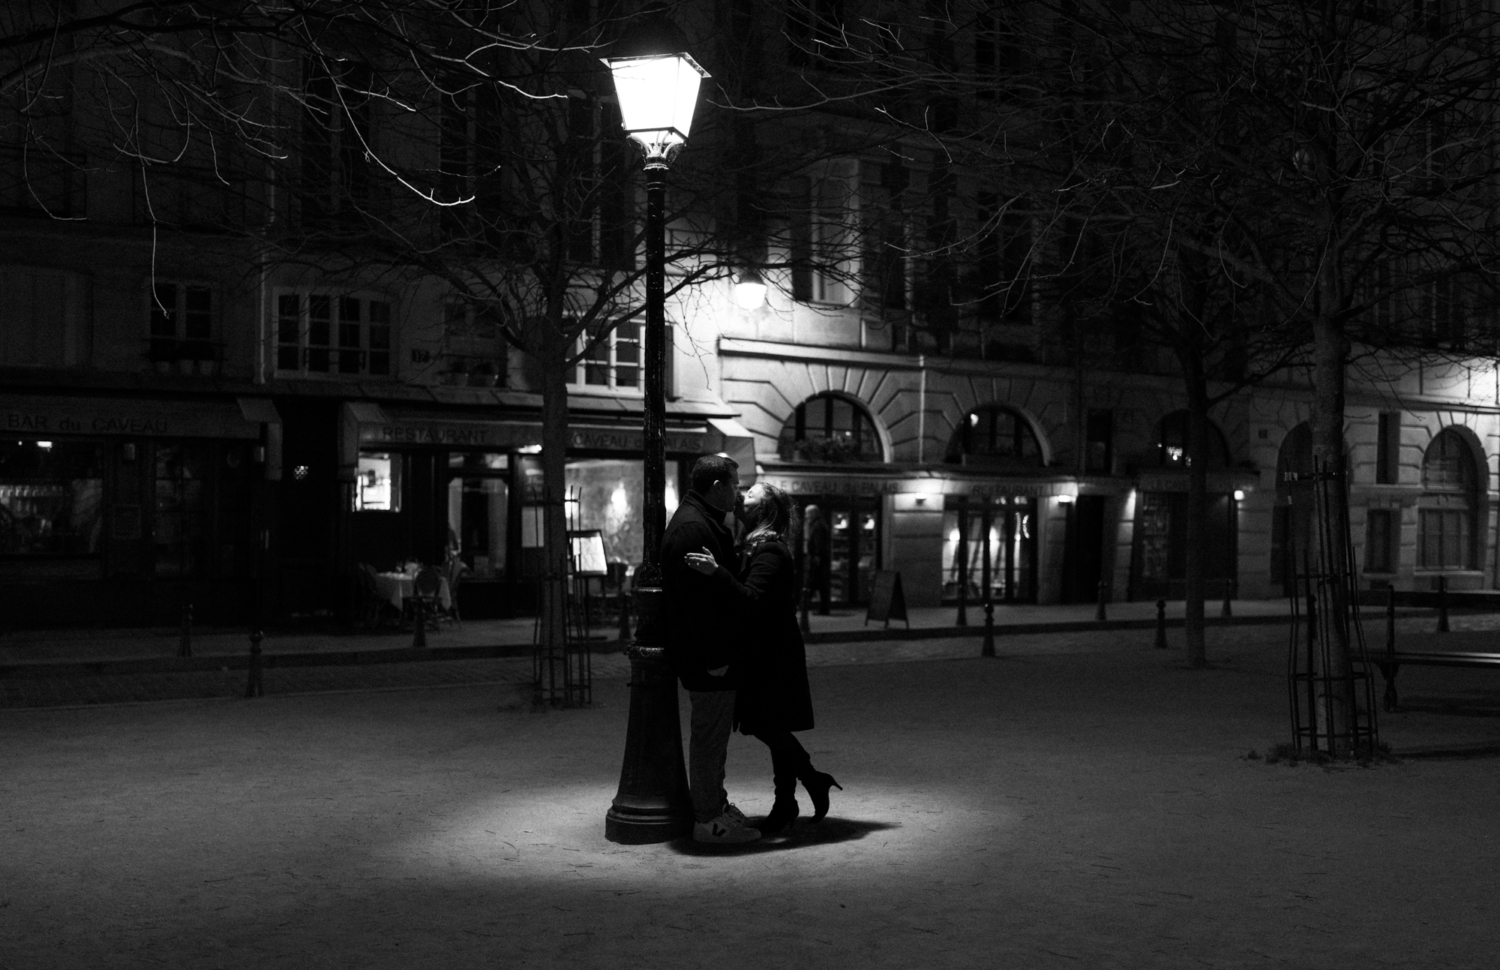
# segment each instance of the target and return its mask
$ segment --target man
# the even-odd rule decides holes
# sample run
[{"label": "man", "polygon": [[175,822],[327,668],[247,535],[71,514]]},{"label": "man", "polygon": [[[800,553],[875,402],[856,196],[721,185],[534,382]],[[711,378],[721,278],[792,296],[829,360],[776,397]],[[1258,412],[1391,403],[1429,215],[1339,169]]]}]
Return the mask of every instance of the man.
[{"label": "man", "polygon": [[691,490],[682,501],[664,532],[661,553],[665,640],[668,656],[690,700],[689,780],[695,820],[694,839],[701,842],[732,843],[755,841],[761,834],[744,824],[744,816],[729,802],[723,786],[728,742],[733,722],[735,691],[728,672],[733,646],[732,600],[724,587],[685,566],[686,553],[710,550],[718,563],[737,573],[738,561],[728,521],[737,504],[739,481],[736,462],[722,455],[700,457],[691,471]]}]

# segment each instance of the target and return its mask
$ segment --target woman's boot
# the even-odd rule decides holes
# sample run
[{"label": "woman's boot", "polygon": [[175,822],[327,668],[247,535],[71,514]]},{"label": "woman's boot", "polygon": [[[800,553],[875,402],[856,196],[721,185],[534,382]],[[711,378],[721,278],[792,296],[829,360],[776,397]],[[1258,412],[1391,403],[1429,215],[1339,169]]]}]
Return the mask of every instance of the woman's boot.
[{"label": "woman's boot", "polygon": [[813,821],[821,821],[826,815],[830,806],[829,788],[843,789],[831,775],[811,769],[810,765],[800,779],[810,798],[814,809]]}]

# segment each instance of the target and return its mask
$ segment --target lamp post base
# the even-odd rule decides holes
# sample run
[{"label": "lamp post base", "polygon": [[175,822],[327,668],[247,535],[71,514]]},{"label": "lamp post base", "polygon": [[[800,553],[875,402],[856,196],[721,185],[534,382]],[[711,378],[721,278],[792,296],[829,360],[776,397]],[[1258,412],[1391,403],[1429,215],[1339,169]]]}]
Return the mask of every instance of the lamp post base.
[{"label": "lamp post base", "polygon": [[638,648],[631,650],[631,698],[625,750],[619,789],[605,820],[605,835],[609,841],[624,844],[647,844],[665,842],[692,833],[693,813],[683,758],[676,678],[665,659],[658,656],[638,656]]}]

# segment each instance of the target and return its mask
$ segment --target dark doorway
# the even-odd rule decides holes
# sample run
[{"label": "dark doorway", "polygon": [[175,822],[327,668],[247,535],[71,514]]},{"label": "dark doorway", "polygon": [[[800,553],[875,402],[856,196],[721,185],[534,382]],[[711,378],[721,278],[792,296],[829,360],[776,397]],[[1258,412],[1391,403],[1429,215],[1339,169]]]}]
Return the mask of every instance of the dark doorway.
[{"label": "dark doorway", "polygon": [[1063,601],[1069,603],[1095,602],[1103,572],[1106,496],[1079,496],[1073,505],[1069,507],[1063,570]]}]

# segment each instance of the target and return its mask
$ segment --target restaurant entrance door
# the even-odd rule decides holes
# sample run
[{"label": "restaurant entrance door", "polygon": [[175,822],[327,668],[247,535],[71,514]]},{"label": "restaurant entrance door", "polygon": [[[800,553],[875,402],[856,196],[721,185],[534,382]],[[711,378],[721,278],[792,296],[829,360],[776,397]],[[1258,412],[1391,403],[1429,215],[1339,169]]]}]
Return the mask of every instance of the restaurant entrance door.
[{"label": "restaurant entrance door", "polygon": [[[805,514],[809,506],[817,506],[828,527],[826,536],[828,568],[826,577],[807,575],[806,580],[812,592],[814,608],[820,604],[825,585],[828,604],[832,606],[855,606],[867,604],[875,572],[880,568],[881,528],[880,501],[878,497],[795,495]],[[803,543],[820,541],[816,535],[806,534]]]}]

